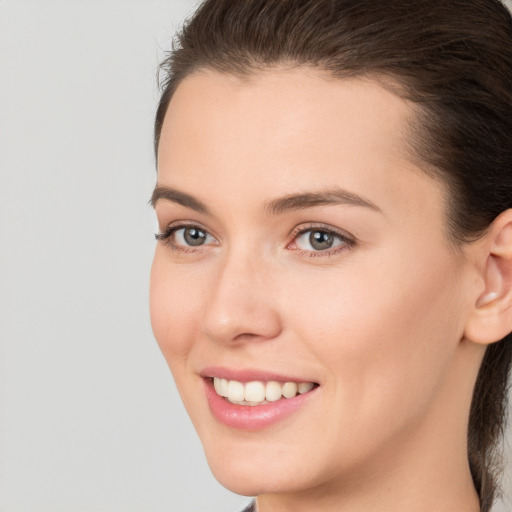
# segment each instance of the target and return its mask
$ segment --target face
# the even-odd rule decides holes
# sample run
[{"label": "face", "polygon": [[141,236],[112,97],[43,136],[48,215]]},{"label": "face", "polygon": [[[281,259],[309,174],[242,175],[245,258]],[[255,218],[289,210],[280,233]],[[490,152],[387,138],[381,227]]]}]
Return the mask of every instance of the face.
[{"label": "face", "polygon": [[154,333],[171,370],[184,403],[202,441],[211,468],[220,482],[237,493],[250,495],[323,489],[355,476],[367,475],[401,458],[430,426],[445,423],[447,397],[453,392],[454,370],[469,305],[464,301],[469,279],[464,255],[453,250],[446,235],[444,211],[445,188],[413,164],[407,153],[407,127],[414,117],[409,104],[371,81],[328,79],[305,69],[264,71],[246,80],[207,71],[186,78],[178,87],[165,118],[159,150],[158,182],[154,197],[160,232],[151,274],[151,314]]}]

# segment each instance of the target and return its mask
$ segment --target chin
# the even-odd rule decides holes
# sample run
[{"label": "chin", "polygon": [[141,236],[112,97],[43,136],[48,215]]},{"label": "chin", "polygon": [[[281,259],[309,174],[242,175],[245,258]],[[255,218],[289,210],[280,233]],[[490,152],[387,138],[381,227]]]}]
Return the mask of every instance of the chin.
[{"label": "chin", "polygon": [[[290,443],[280,443],[280,448],[276,447],[276,443],[252,440],[242,434],[240,442],[228,442],[218,439],[211,439],[212,443],[202,440],[208,464],[215,478],[226,488],[234,493],[246,496],[256,496],[267,493],[279,493],[296,492],[316,485],[315,471],[316,461],[302,450],[297,451],[297,447]],[[310,461],[306,465],[303,461]]]},{"label": "chin", "polygon": [[210,467],[214,476],[220,484],[229,490],[237,494],[245,496],[256,496],[267,493],[280,493],[293,491],[301,487],[300,483],[293,480],[294,475],[289,469],[285,473],[277,472],[265,465],[256,464],[252,461],[248,460],[232,460],[230,456],[228,460],[222,460],[208,461]]}]

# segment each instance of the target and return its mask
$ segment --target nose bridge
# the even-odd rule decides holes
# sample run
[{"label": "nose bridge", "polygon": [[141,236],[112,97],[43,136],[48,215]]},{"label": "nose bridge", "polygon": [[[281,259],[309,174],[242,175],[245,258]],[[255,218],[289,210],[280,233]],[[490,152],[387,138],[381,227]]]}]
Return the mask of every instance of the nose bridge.
[{"label": "nose bridge", "polygon": [[231,250],[225,257],[219,267],[216,281],[213,286],[205,314],[204,323],[204,330],[209,337],[218,341],[227,343],[244,339],[269,339],[278,335],[281,329],[280,315],[274,302],[272,271],[259,255],[247,250]]}]

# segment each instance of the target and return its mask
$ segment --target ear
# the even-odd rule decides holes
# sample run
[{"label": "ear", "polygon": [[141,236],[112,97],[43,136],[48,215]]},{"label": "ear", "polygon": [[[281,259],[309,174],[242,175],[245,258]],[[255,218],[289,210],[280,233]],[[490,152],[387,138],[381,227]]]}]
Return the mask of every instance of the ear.
[{"label": "ear", "polygon": [[484,291],[478,296],[467,322],[464,337],[473,342],[486,345],[501,340],[512,331],[512,208],[503,212],[495,219],[478,245],[478,253],[480,273],[484,284]]}]

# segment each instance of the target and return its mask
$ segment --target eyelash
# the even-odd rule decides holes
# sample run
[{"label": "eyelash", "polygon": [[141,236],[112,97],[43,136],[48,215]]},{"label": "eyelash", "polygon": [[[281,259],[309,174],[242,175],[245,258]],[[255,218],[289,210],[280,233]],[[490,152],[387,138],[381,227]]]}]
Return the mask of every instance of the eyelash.
[{"label": "eyelash", "polygon": [[[294,249],[299,256],[312,257],[329,257],[350,249],[356,244],[355,240],[347,234],[334,229],[329,226],[318,224],[310,224],[306,226],[302,225],[294,229],[291,234],[292,241],[286,245],[287,248],[297,243],[297,239],[309,232],[317,231],[331,236],[342,242],[333,248],[329,249],[314,251],[316,250]],[[156,240],[163,242],[171,248],[171,250],[189,254],[199,252],[202,246],[198,246],[197,248],[180,245],[174,242],[173,236],[178,230],[189,228],[195,228],[207,234],[207,236],[212,236],[209,232],[198,224],[190,223],[180,223],[180,224],[168,226],[163,232],[155,234]]]},{"label": "eyelash", "polygon": [[209,235],[208,231],[199,225],[192,223],[183,223],[173,225],[169,225],[163,232],[154,234],[157,241],[163,241],[165,245],[169,246],[171,250],[189,254],[190,253],[194,253],[201,249],[201,245],[197,248],[183,246],[176,243],[173,239],[174,234],[181,229],[191,228],[195,228]]},{"label": "eyelash", "polygon": [[312,250],[298,249],[300,248],[295,249],[299,256],[304,256],[312,258],[321,257],[329,257],[334,256],[353,247],[356,243],[355,240],[346,233],[337,230],[329,226],[318,224],[305,224],[294,229],[291,234],[292,242],[287,245],[288,249],[292,244],[296,244],[298,239],[305,234],[311,232],[315,232],[315,231],[327,234],[341,241],[341,244],[329,249],[316,251]]}]

